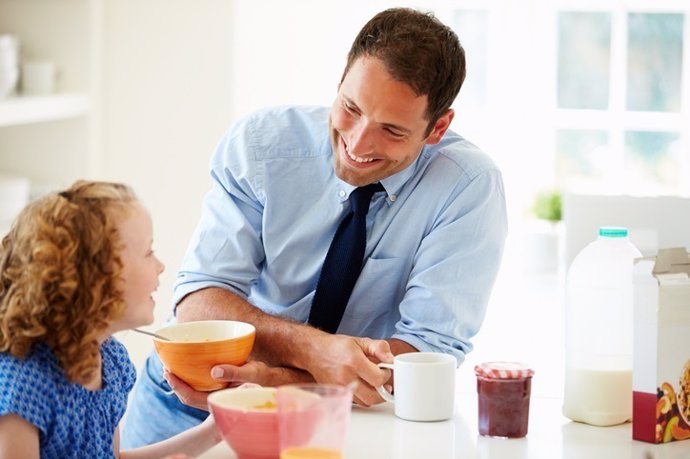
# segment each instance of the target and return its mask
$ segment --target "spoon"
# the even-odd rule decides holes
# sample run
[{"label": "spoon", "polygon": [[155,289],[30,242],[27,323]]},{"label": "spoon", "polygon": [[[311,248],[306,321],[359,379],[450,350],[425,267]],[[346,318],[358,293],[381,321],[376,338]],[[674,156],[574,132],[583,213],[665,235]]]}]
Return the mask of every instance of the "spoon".
[{"label": "spoon", "polygon": [[151,336],[164,341],[171,341],[170,339],[162,336],[158,334],[141,329],[135,328],[132,329],[132,330],[139,333]]}]

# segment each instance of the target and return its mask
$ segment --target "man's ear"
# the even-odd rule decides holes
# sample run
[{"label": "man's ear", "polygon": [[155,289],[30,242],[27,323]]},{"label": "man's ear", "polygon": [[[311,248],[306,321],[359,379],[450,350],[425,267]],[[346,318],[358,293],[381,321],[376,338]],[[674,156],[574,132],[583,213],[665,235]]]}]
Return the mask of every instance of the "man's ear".
[{"label": "man's ear", "polygon": [[454,109],[448,109],[436,122],[431,132],[428,136],[425,143],[430,145],[438,143],[441,139],[449,127],[454,117]]}]

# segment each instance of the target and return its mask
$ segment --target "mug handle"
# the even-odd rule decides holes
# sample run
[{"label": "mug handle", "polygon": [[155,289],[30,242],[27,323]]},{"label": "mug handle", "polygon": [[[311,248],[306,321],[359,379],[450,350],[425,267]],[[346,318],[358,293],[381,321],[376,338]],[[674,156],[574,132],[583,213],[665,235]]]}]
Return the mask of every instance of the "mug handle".
[{"label": "mug handle", "polygon": [[[383,388],[383,386],[377,386],[376,389],[379,395],[385,400],[389,402],[394,402],[394,396]],[[379,363],[377,367],[390,369],[392,371],[394,370],[394,366],[393,364],[383,363]]]}]

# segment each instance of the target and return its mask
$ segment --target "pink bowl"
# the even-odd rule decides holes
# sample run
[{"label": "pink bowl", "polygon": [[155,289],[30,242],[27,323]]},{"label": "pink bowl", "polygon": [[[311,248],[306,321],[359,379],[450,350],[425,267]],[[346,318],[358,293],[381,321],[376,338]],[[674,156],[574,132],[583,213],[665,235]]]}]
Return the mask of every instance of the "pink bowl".
[{"label": "pink bowl", "polygon": [[208,404],[217,426],[223,437],[240,459],[263,459],[279,457],[279,446],[278,417],[276,403],[276,389],[269,387],[250,387],[219,390],[210,394],[208,398]]}]

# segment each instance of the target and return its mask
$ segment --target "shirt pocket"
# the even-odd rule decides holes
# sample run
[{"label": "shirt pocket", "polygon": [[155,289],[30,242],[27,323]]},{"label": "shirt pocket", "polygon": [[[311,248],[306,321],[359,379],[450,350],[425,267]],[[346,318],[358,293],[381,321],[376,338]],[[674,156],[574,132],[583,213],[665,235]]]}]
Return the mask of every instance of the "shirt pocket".
[{"label": "shirt pocket", "polygon": [[393,314],[394,317],[399,317],[398,307],[404,295],[407,278],[404,274],[405,268],[403,259],[397,258],[369,258],[366,262],[355,285],[346,310],[344,316],[356,319],[366,318],[369,322],[374,321],[381,316]]}]

